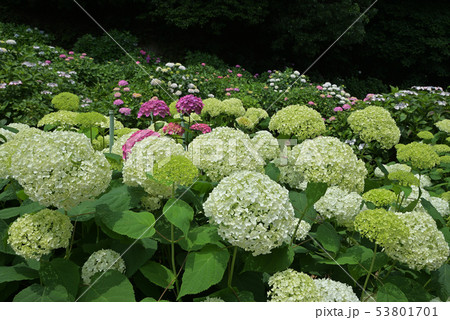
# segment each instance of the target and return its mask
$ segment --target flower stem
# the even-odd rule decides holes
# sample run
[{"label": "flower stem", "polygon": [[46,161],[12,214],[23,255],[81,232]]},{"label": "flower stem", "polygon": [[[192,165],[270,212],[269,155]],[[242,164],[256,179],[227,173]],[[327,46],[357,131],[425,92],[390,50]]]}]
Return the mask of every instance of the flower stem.
[{"label": "flower stem", "polygon": [[232,288],[232,280],[234,269],[235,262],[237,253],[237,246],[234,247],[233,255],[229,272],[228,279],[228,287],[231,288]]},{"label": "flower stem", "polygon": [[174,232],[174,226],[175,225],[171,224],[171,258],[172,270],[175,277],[176,293],[177,296],[179,292],[179,286],[177,276],[177,274],[175,262],[175,251]]},{"label": "flower stem", "polygon": [[375,242],[373,258],[372,259],[368,274],[367,274],[363,288],[361,299],[365,292],[368,282],[369,279],[371,275],[374,265],[376,257],[377,249],[377,245]]}]

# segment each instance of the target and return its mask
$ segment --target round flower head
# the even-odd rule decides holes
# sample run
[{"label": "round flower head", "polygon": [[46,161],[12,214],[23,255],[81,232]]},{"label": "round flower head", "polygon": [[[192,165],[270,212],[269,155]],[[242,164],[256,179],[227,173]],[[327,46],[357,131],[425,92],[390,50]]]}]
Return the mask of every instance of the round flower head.
[{"label": "round flower head", "polygon": [[397,147],[397,160],[404,162],[411,162],[412,167],[420,169],[430,169],[439,164],[439,157],[437,153],[433,149],[430,145],[422,143],[417,142],[413,142],[407,145]]},{"label": "round flower head", "polygon": [[450,134],[450,121],[449,119],[445,119],[441,121],[435,123],[435,125],[439,130],[447,133]]},{"label": "round flower head", "polygon": [[170,184],[175,183],[176,185],[189,186],[192,184],[199,173],[198,170],[189,159],[182,155],[175,155],[155,163],[153,170],[153,176],[156,180],[165,184]]},{"label": "round flower head", "polygon": [[120,80],[118,83],[119,86],[126,86],[130,84],[125,80]]},{"label": "round flower head", "polygon": [[[248,171],[238,171],[223,179],[213,190],[203,205],[205,214],[212,224],[218,225],[218,233],[226,241],[247,251],[251,251],[254,256],[270,253],[272,249],[290,241],[298,221],[294,214],[293,208],[289,200],[288,190],[281,186],[264,174]],[[297,239],[304,239],[311,227],[307,222],[302,221],[296,234]]]},{"label": "round flower head", "polygon": [[26,259],[34,259],[39,260],[43,255],[48,254],[53,250],[59,248],[64,248],[68,247],[72,232],[73,227],[68,216],[56,211],[45,209],[36,213],[26,214],[20,217],[11,224],[8,231],[8,243],[15,252]]},{"label": "round flower head", "polygon": [[223,103],[219,100],[215,98],[209,98],[204,100],[203,99],[204,107],[201,112],[202,116],[204,115],[208,115],[212,118],[216,117],[222,113],[223,107]]},{"label": "round flower head", "polygon": [[263,171],[264,161],[260,156],[254,147],[248,135],[239,130],[227,127],[219,127],[214,129],[209,133],[196,137],[189,145],[188,149],[189,157],[197,167],[205,172],[211,180],[218,181],[236,171],[244,170]]},{"label": "round flower head", "polygon": [[192,130],[201,131],[203,134],[211,132],[211,127],[209,125],[200,123],[195,123],[189,128]]},{"label": "round flower head", "polygon": [[[109,118],[97,112],[88,112],[86,113],[78,113],[76,117],[76,122],[79,126],[87,128],[96,127],[105,128],[109,128],[109,124],[110,124]],[[117,130],[123,128],[123,126],[119,121],[115,120],[114,121],[114,126]]]},{"label": "round flower head", "polygon": [[362,195],[362,198],[366,201],[373,203],[375,206],[379,207],[388,206],[396,202],[397,197],[395,193],[389,190],[385,189],[371,189]]},{"label": "round flower head", "polygon": [[325,195],[320,198],[314,205],[315,210],[320,213],[323,217],[334,220],[336,221],[338,225],[344,226],[348,228],[353,228],[353,223],[356,216],[361,210],[362,198],[357,192],[347,192],[337,187],[329,187],[326,191]]},{"label": "round flower head", "polygon": [[109,270],[116,270],[124,274],[126,269],[124,262],[119,253],[109,249],[103,249],[93,253],[84,264],[82,268],[82,274],[81,276],[85,285],[91,284],[92,278],[95,274],[101,272],[103,273]]},{"label": "round flower head", "polygon": [[77,121],[77,117],[78,113],[70,111],[62,110],[56,112],[50,113],[44,116],[38,123],[38,127],[39,127],[47,125],[66,126],[74,126],[78,124]]},{"label": "round flower head", "polygon": [[328,279],[313,279],[314,283],[321,295],[321,302],[358,302],[360,301],[354,292],[351,286],[341,282]]},{"label": "round flower head", "polygon": [[170,115],[170,110],[169,108],[163,100],[154,100],[152,99],[142,104],[139,110],[138,114],[138,118],[139,118],[144,115],[148,117],[151,115],[155,116],[159,116],[163,118],[167,115],[171,116]]},{"label": "round flower head", "polygon": [[[385,169],[390,173],[398,171],[410,172],[412,168],[405,164],[395,163],[393,164],[384,165]],[[384,177],[384,173],[377,167],[374,171],[375,176],[380,178]]]},{"label": "round flower head", "polygon": [[111,170],[108,162],[102,153],[94,151],[89,139],[85,135],[72,132],[58,131],[34,135],[26,140],[17,148],[11,159],[11,174],[21,185],[31,200],[36,201],[45,206],[54,206],[61,209],[68,210],[87,200],[94,198],[106,190],[111,179]]},{"label": "round flower head", "polygon": [[152,135],[136,143],[133,148],[132,152],[128,155],[123,167],[123,180],[125,184],[132,186],[141,186],[150,195],[155,197],[166,198],[170,197],[172,190],[171,186],[164,185],[155,180],[148,177],[147,174],[154,175],[153,171],[155,163],[172,156],[181,155],[186,155],[182,145],[176,143],[173,139],[166,137],[159,137]]},{"label": "round flower head", "polygon": [[286,269],[288,270],[276,273],[269,278],[268,283],[271,289],[268,293],[268,297],[271,302],[318,302],[322,300],[322,295],[312,278],[306,274],[301,272],[298,272],[292,269]]},{"label": "round flower head", "polygon": [[300,144],[293,147],[288,159],[289,164],[293,170],[303,175],[304,180],[311,182],[323,182],[328,184],[328,186],[337,186],[344,190],[361,192],[364,188],[364,181],[367,171],[363,162],[357,158],[350,146],[333,137],[316,137],[318,138],[306,140]]},{"label": "round flower head", "polygon": [[52,103],[56,109],[62,110],[73,111],[77,111],[79,107],[79,99],[77,95],[68,92],[64,92],[57,95],[52,99]]},{"label": "round flower head", "polygon": [[400,136],[400,131],[396,124],[395,120],[393,119],[388,111],[381,107],[375,106],[369,106],[362,110],[355,111],[348,117],[347,121],[353,132],[357,133],[364,142],[368,143],[372,141],[380,142],[381,148],[386,149],[390,149],[399,142]]},{"label": "round flower head", "polygon": [[229,116],[236,117],[236,118],[244,115],[245,113],[245,109],[241,100],[236,98],[231,98],[222,101],[222,106],[221,113],[222,113]]},{"label": "round flower head", "polygon": [[125,108],[120,108],[119,111],[119,113],[123,114],[127,116],[128,115],[130,115],[132,110],[129,108],[127,108],[123,107]]},{"label": "round flower head", "polygon": [[[444,217],[449,215],[450,213],[449,203],[443,199],[436,197],[432,197],[425,189],[421,189],[421,199],[425,199],[429,201],[436,210]],[[411,186],[412,190],[406,199],[404,199],[404,203],[402,203],[403,206],[407,206],[414,201],[419,197],[419,189],[416,185]],[[415,210],[424,210],[424,209],[420,201],[416,204]],[[403,196],[403,193],[400,194]]]},{"label": "round flower head", "polygon": [[424,140],[430,140],[434,138],[434,136],[431,132],[427,131],[421,131],[416,135],[420,138]]},{"label": "round flower head", "polygon": [[159,133],[155,132],[152,130],[147,129],[145,130],[140,130],[135,132],[129,136],[125,143],[123,143],[122,147],[123,159],[127,159],[128,155],[131,151],[134,145],[138,142],[150,136],[154,136],[159,137]]},{"label": "round flower head", "polygon": [[258,131],[255,135],[251,140],[255,148],[258,152],[261,157],[266,161],[270,161],[280,156],[280,148],[277,139],[274,138],[270,132],[266,131]]},{"label": "round flower head", "polygon": [[440,195],[441,199],[446,200],[444,201],[450,202],[450,191],[446,191],[448,192],[445,192]]},{"label": "round flower head", "polygon": [[167,125],[162,128],[164,129],[162,129],[165,134],[172,135],[177,135],[182,136],[185,131],[183,127],[179,124],[174,122],[172,122]]},{"label": "round flower head", "polygon": [[240,127],[245,128],[250,130],[254,128],[256,124],[251,120],[248,118],[244,116],[236,118],[236,122]]},{"label": "round flower head", "polygon": [[450,153],[450,146],[443,144],[437,144],[432,146],[435,152],[439,154],[441,154]]},{"label": "round flower head", "polygon": [[401,185],[404,186],[417,186],[420,184],[420,180],[413,174],[410,172],[403,171],[399,170],[400,171],[396,171],[389,173],[388,178],[389,180],[396,181]]},{"label": "round flower head", "polygon": [[[30,128],[28,125],[20,123],[11,123],[7,125],[7,127],[12,128],[20,132],[21,131],[26,130]],[[16,134],[16,133],[6,129],[2,128],[0,128],[0,135],[2,135],[7,139],[4,142],[12,140]]]},{"label": "round flower head", "polygon": [[447,155],[439,157],[439,159],[440,163],[445,164],[449,164],[450,162],[450,155]]},{"label": "round flower head", "polygon": [[249,119],[256,124],[260,122],[260,121],[269,117],[268,113],[263,109],[259,108],[249,108],[246,112],[244,116]]},{"label": "round flower head", "polygon": [[196,97],[193,95],[187,95],[185,96],[180,98],[176,104],[176,108],[178,112],[184,115],[188,115],[192,113],[194,113],[201,114],[202,108],[203,110],[203,105],[204,105],[201,99],[201,98]]},{"label": "round flower head", "polygon": [[[5,128],[0,128],[0,135],[4,136],[0,138],[0,142],[4,142],[10,141],[14,138],[15,134],[15,133],[9,130],[3,129]],[[5,138],[7,140],[5,141],[4,140]]]},{"label": "round flower head", "polygon": [[280,110],[270,119],[269,128],[272,131],[277,131],[278,133],[290,136],[295,135],[298,139],[302,140],[316,137],[324,133],[326,129],[322,116],[315,110],[303,105],[291,105]]}]

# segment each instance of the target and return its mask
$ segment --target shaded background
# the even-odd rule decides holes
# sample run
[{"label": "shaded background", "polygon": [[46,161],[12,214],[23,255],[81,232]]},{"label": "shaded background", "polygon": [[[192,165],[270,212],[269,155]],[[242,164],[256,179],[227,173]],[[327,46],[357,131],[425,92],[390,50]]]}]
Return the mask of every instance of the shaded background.
[{"label": "shaded background", "polygon": [[[115,29],[129,32],[138,38],[139,46],[163,57],[166,61],[185,62],[186,57],[208,60],[217,64],[223,62],[230,65],[240,64],[253,73],[260,73],[268,69],[283,69],[287,66],[303,71],[371,4],[372,0],[344,0],[338,1],[316,0],[192,0],[188,1],[172,0],[77,0],[108,31]],[[307,74],[315,81],[332,81],[345,84],[353,93],[389,91],[389,85],[406,88],[412,85],[436,85],[447,87],[450,83],[450,0],[421,1],[415,0],[400,0],[396,1],[380,0],[342,38]],[[0,21],[25,24],[42,29],[55,35],[55,43],[71,50],[80,37],[88,33],[98,37],[104,33],[72,0],[2,0],[0,6]]]}]

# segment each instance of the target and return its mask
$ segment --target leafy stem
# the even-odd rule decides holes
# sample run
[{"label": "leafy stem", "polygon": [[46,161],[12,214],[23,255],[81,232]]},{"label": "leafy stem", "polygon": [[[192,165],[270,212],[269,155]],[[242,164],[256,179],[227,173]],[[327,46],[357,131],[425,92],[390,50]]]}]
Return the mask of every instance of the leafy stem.
[{"label": "leafy stem", "polygon": [[364,283],[361,299],[364,294],[365,293],[368,282],[368,281],[370,277],[371,276],[375,261],[376,257],[377,249],[377,244],[375,243],[373,256],[372,259],[370,267]]}]

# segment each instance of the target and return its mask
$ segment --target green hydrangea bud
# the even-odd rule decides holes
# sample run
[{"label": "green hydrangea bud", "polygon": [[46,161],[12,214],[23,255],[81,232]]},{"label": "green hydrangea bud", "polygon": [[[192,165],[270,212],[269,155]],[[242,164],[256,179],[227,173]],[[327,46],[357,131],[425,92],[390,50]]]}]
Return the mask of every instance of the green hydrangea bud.
[{"label": "green hydrangea bud", "polygon": [[248,129],[253,129],[255,126],[257,124],[248,118],[244,116],[236,118],[236,121],[239,126]]},{"label": "green hydrangea bud", "polygon": [[432,146],[435,152],[439,154],[449,153],[450,151],[450,146],[443,144],[437,144]]},{"label": "green hydrangea bud", "polygon": [[366,201],[370,202],[376,205],[377,207],[388,206],[395,202],[397,197],[395,193],[389,190],[385,189],[372,189],[362,195],[362,198]]},{"label": "green hydrangea bud", "polygon": [[153,170],[153,175],[156,180],[161,182],[170,184],[175,183],[176,185],[189,186],[194,182],[199,173],[197,168],[189,159],[182,155],[175,155],[155,163]]},{"label": "green hydrangea bud", "polygon": [[70,111],[65,110],[61,110],[56,112],[50,113],[44,116],[38,123],[38,127],[44,126],[46,125],[67,126],[75,126],[79,123],[77,121],[77,117],[78,113]]},{"label": "green hydrangea bud", "polygon": [[389,172],[388,179],[394,181],[398,181],[399,184],[403,186],[413,186],[411,185],[419,186],[421,181],[410,172],[400,171],[395,171],[390,173]]},{"label": "green hydrangea bud", "polygon": [[450,163],[450,155],[447,155],[439,157],[440,164],[441,163],[446,164]]},{"label": "green hydrangea bud", "polygon": [[79,106],[79,99],[77,95],[68,92],[64,92],[55,96],[51,101],[55,108],[59,110],[76,111],[78,110]]},{"label": "green hydrangea bud", "polygon": [[430,140],[434,138],[434,136],[431,132],[427,131],[421,131],[416,135],[420,138],[424,140]]},{"label": "green hydrangea bud", "polygon": [[420,169],[430,169],[439,164],[439,157],[437,153],[436,153],[431,146],[423,143],[415,142],[410,143],[410,144],[397,148],[397,160],[404,162],[410,162],[413,167]]}]

